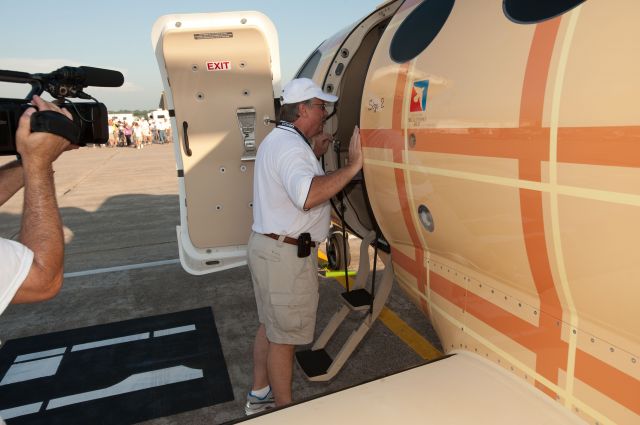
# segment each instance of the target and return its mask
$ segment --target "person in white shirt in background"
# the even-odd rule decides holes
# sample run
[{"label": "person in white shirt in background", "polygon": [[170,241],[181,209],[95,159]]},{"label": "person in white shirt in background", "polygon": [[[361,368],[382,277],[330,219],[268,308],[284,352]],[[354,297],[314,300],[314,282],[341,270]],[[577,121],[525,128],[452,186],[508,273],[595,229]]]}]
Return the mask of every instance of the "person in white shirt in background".
[{"label": "person in white shirt in background", "polygon": [[164,144],[166,140],[166,130],[167,126],[166,121],[164,118],[160,118],[156,120],[156,129],[158,133],[158,143],[160,144]]},{"label": "person in white shirt in background", "polygon": [[152,140],[151,133],[150,125],[148,121],[148,120],[143,118],[140,122],[141,130],[142,128],[142,133],[143,143],[146,145],[151,144]]},{"label": "person in white shirt in background", "polygon": [[141,126],[139,121],[134,121],[132,131],[136,149],[141,149],[144,147],[143,140],[143,135]]}]

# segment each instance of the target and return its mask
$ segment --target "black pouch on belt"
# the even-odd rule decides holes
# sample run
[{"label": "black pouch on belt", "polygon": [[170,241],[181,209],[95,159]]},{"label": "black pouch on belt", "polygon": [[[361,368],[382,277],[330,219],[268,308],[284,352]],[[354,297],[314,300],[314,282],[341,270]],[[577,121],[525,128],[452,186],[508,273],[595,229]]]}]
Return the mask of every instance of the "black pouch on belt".
[{"label": "black pouch on belt", "polygon": [[301,233],[298,238],[297,243],[297,256],[300,258],[304,258],[309,256],[311,252],[311,238],[310,233]]}]

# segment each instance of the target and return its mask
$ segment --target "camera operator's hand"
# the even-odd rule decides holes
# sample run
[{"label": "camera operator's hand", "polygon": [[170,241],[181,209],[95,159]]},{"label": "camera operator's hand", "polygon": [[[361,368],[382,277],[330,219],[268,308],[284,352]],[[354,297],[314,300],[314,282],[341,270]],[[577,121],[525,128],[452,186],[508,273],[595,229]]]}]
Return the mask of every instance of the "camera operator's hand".
[{"label": "camera operator's hand", "polygon": [[[24,112],[20,119],[18,128],[16,132],[16,149],[20,153],[24,165],[38,169],[48,169],[51,165],[59,156],[63,151],[78,148],[67,140],[59,136],[50,133],[40,132],[31,132],[30,122],[32,114],[36,112],[35,108],[31,107]],[[34,96],[32,102],[37,107],[39,111],[44,111],[48,110],[57,112],[62,114],[72,120],[71,114],[67,111],[52,103],[45,101],[38,96]]]}]

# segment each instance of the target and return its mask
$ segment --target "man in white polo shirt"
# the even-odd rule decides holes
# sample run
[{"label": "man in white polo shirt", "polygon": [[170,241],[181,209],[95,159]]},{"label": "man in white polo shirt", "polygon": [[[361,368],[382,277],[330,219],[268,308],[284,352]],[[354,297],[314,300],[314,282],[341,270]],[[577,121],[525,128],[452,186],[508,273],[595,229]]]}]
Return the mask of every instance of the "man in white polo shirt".
[{"label": "man in white polo shirt", "polygon": [[[30,108],[21,116],[16,134],[16,148],[21,156],[21,161],[15,161],[0,167],[0,206],[24,186],[24,203],[19,242],[0,238],[0,315],[10,302],[21,303],[40,301],[51,298],[57,294],[61,286],[63,278],[63,265],[64,243],[61,220],[56,201],[52,164],[63,151],[77,147],[62,137],[47,132],[32,132],[30,125],[31,116],[36,112],[35,108]],[[38,107],[39,112],[53,111],[71,118],[69,112],[34,95],[32,103]]]},{"label": "man in white polo shirt", "polygon": [[[329,137],[322,132],[327,113],[325,103],[337,101],[338,97],[324,92],[309,78],[292,79],[284,88],[279,123],[260,144],[255,163],[253,206],[254,221],[249,244],[249,266],[251,271],[260,324],[254,341],[253,360],[253,386],[247,397],[246,414],[253,414],[274,406],[282,406],[292,402],[291,387],[294,350],[296,345],[309,344],[313,339],[318,299],[317,247],[327,236],[330,223],[330,198],[340,191],[361,170],[363,161],[358,127],[350,140],[348,164],[330,175],[325,175],[318,158],[328,147]],[[309,141],[315,137],[318,145],[314,151]]]}]

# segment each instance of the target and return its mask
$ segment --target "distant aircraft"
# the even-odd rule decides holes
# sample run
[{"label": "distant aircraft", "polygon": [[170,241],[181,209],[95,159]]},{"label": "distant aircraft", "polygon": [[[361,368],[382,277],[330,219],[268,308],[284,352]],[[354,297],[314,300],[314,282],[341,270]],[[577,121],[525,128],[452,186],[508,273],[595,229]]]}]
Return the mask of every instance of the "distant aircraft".
[{"label": "distant aircraft", "polygon": [[[640,297],[640,132],[640,25],[640,3],[636,0],[481,0],[388,1],[347,29],[327,39],[309,57],[296,75],[311,78],[341,98],[325,129],[341,142],[322,159],[327,173],[338,168],[347,157],[349,135],[356,123],[361,128],[365,159],[363,177],[332,202],[343,213],[347,229],[363,238],[375,231],[375,244],[388,252],[397,283],[432,321],[447,353],[456,355],[371,385],[365,398],[357,388],[344,392],[357,418],[394,419],[398,423],[541,423],[640,424],[640,316],[636,313]],[[280,91],[279,55],[276,30],[266,16],[255,12],[163,16],[154,25],[152,38],[179,142],[175,144],[180,190],[181,224],[178,228],[181,262],[187,271],[197,274],[243,265],[252,219],[252,158],[262,138],[271,130]],[[330,397],[312,401],[327,424],[343,418],[349,409]],[[309,423],[301,405],[258,418],[266,422],[289,419],[298,412]]]}]

